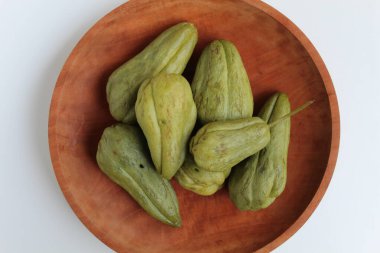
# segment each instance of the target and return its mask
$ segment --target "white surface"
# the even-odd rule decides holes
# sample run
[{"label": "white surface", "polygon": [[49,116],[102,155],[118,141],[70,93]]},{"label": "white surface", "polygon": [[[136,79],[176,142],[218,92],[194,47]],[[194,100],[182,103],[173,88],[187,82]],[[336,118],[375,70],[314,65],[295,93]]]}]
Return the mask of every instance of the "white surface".
[{"label": "white surface", "polygon": [[[51,96],[57,76],[66,58],[83,33],[97,20],[124,1],[118,0],[97,1],[91,0],[70,1],[34,0],[0,0],[0,70],[1,122],[0,215],[0,252],[112,252],[83,226],[67,204],[58,186],[52,169],[48,150],[47,129],[48,113]],[[282,1],[268,0],[267,2],[280,10],[302,29],[315,45],[325,62],[333,79],[338,96],[341,115],[341,142],[338,163],[329,189],[316,211],[304,226],[289,240],[278,248],[275,252],[379,252],[380,218],[380,154],[380,105],[380,2],[376,0],[325,0],[315,1],[293,0]]]}]

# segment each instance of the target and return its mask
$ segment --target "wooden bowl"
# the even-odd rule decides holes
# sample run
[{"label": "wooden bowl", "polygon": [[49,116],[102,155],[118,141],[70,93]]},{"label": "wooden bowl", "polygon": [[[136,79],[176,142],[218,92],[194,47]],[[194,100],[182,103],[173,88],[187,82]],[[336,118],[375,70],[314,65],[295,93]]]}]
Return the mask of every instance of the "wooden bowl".
[{"label": "wooden bowl", "polygon": [[[339,117],[337,101],[332,82],[324,64],[314,47],[301,31],[279,12],[262,2],[253,0],[138,0],[131,0],[105,16],[86,33],[71,53],[59,76],[52,99],[49,122],[49,139],[51,156],[57,179],[67,200],[79,218],[91,232],[111,248],[119,252],[235,252],[268,252],[281,244],[298,230],[307,220],[318,204],[327,188],[333,172],[337,156],[339,141]],[[107,178],[98,168],[95,158],[98,142],[104,128],[115,122],[110,115],[105,93],[107,79],[113,70],[140,51],[163,30],[181,21],[192,21],[199,30],[199,40],[194,54],[184,75],[191,80],[199,54],[206,44],[215,39],[228,39],[235,43],[241,54],[250,78],[257,108],[275,91],[283,91],[289,95],[293,108],[310,99],[317,100],[314,105],[292,119],[291,140],[288,161],[288,179],[285,191],[269,208],[256,212],[240,211],[230,202],[226,188],[211,197],[201,197],[181,188],[176,182],[172,182],[178,197],[183,224],[182,228],[173,228],[156,221],[145,213],[127,193]]]}]

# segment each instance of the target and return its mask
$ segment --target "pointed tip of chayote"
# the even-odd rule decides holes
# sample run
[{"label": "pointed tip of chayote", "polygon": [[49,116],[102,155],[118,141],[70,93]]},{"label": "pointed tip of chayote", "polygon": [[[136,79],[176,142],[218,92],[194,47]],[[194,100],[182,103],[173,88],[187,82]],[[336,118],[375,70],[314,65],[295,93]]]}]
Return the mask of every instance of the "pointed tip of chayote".
[{"label": "pointed tip of chayote", "polygon": [[182,226],[182,220],[177,221],[175,224],[174,222],[174,227],[178,227],[178,228]]},{"label": "pointed tip of chayote", "polygon": [[180,216],[181,215],[176,215],[178,216],[173,217],[169,222],[168,224],[174,227],[177,227],[178,228],[182,226],[182,220]]},{"label": "pointed tip of chayote", "polygon": [[184,29],[188,30],[192,33],[195,38],[196,41],[198,36],[198,31],[196,25],[190,22],[185,21],[183,22],[182,22],[178,24],[177,25],[177,26],[181,26]]},{"label": "pointed tip of chayote", "polygon": [[180,25],[187,26],[197,29],[195,25],[192,23],[188,21],[184,21],[178,24]]}]

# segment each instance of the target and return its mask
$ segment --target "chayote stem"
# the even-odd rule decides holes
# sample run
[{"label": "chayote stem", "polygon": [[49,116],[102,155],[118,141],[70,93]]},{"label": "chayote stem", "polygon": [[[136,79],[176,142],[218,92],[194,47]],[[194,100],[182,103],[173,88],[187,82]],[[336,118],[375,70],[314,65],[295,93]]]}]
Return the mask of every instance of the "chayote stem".
[{"label": "chayote stem", "polygon": [[269,124],[268,123],[269,127],[273,127],[274,126],[280,122],[286,119],[291,117],[307,108],[308,107],[315,102],[315,100],[311,100],[298,107],[294,110],[278,119],[274,121]]}]

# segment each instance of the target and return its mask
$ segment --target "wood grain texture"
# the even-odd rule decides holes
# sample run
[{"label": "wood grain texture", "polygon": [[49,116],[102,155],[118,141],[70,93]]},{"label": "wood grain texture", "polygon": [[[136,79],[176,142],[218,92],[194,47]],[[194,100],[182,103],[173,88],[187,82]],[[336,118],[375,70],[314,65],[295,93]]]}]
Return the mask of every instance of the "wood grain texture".
[{"label": "wood grain texture", "polygon": [[[117,252],[269,252],[289,238],[305,223],[317,206],[326,190],[332,176],[337,157],[339,142],[339,114],[337,100],[331,79],[321,58],[311,43],[299,29],[278,11],[259,1],[249,0],[131,0],[105,16],[86,33],[74,49],[64,66],[56,84],[51,104],[49,123],[49,140],[51,156],[57,179],[67,200],[76,214],[92,233]],[[95,156],[98,142],[104,128],[114,123],[108,109],[105,93],[107,79],[113,70],[144,48],[159,32],[181,21],[191,21],[197,26],[199,33],[199,42],[184,75],[191,81],[199,54],[206,44],[215,39],[228,39],[235,43],[240,52],[249,75],[255,98],[255,111],[275,91],[287,92],[293,108],[310,99],[317,100],[314,105],[292,119],[291,139],[288,162],[288,181],[285,191],[269,208],[256,212],[241,212],[234,207],[225,188],[212,197],[201,197],[181,188],[176,182],[172,182],[178,196],[183,225],[180,229],[172,228],[153,219],[142,210],[128,194],[102,174],[96,163]]]}]

